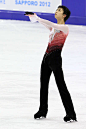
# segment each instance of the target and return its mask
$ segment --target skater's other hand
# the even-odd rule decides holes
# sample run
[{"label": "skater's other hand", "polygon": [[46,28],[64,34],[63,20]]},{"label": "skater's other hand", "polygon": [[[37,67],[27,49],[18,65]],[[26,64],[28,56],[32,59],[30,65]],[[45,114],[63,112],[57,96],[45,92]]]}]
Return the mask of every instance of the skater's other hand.
[{"label": "skater's other hand", "polygon": [[37,22],[39,18],[36,14],[35,12],[34,15],[30,15],[30,14],[25,15],[25,16],[29,16],[29,18],[32,23]]}]

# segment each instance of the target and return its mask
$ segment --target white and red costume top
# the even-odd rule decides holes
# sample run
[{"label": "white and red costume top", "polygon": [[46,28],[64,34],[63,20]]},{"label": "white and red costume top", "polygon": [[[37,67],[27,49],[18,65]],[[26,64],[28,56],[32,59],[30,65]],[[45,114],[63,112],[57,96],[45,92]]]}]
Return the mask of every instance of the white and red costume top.
[{"label": "white and red costume top", "polygon": [[53,28],[52,28],[50,32],[48,46],[46,52],[49,53],[57,49],[58,49],[62,50],[63,46],[68,35],[68,33],[64,33],[63,31],[57,30]]},{"label": "white and red costume top", "polygon": [[35,14],[34,15],[30,15],[29,17],[32,22],[36,22],[37,21],[42,24],[47,28],[50,30],[49,39],[48,46],[46,52],[49,53],[57,49],[63,50],[62,49],[64,44],[69,32],[68,26],[64,24],[57,24],[49,21],[41,18],[39,17]]}]

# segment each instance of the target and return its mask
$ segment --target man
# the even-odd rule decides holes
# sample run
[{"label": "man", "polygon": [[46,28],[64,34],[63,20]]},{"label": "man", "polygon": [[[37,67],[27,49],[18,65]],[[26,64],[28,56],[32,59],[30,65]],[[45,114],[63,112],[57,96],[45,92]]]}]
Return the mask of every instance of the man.
[{"label": "man", "polygon": [[75,113],[73,104],[71,98],[70,94],[66,86],[64,79],[64,77],[62,69],[62,63],[61,52],[64,44],[69,32],[68,26],[66,24],[65,26],[65,21],[69,18],[70,14],[70,12],[68,8],[64,6],[59,6],[55,13],[55,17],[57,20],[57,24],[41,18],[36,15],[37,14],[31,15],[27,15],[30,19],[32,22],[37,21],[39,22],[49,29],[50,31],[48,46],[43,58],[43,60],[41,66],[40,83],[40,105],[39,110],[34,116],[35,119],[43,117],[47,118],[46,117],[48,110],[48,86],[51,73],[53,72],[58,89],[64,106],[66,112],[66,116],[64,117],[64,121],[71,121],[69,120],[77,121],[76,118],[76,113]]}]

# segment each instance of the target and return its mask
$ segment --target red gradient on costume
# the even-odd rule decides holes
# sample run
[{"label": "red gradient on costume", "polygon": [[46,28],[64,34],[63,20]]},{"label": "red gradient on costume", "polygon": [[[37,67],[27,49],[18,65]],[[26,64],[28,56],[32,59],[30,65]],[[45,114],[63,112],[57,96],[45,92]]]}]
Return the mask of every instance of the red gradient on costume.
[{"label": "red gradient on costume", "polygon": [[[60,31],[59,33],[57,32],[56,32],[52,41],[48,43],[48,46],[46,52],[49,53],[57,49],[58,49],[62,50],[63,46],[68,35],[68,32],[66,35],[64,32]],[[50,38],[50,35],[49,36]]]}]

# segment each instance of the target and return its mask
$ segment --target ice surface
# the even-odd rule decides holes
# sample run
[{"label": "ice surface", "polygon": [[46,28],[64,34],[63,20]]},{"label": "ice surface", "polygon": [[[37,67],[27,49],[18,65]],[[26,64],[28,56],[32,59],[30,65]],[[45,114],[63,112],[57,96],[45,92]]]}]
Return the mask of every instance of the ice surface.
[{"label": "ice surface", "polygon": [[69,25],[69,28],[70,32],[68,37],[65,43],[62,53],[63,64],[63,68],[65,80],[73,101],[76,113],[77,113],[78,122],[70,123],[66,123],[62,120],[65,115],[65,111],[61,101],[60,97],[55,81],[53,74],[51,76],[49,86],[49,109],[48,114],[46,119],[38,120],[34,120],[34,115],[38,110],[39,105],[40,77],[40,67],[43,55],[44,55],[48,42],[49,30],[48,30],[42,25],[38,23],[33,23],[25,21],[16,21],[4,20],[0,20],[0,129],[86,129],[86,26],[81,26]]}]

